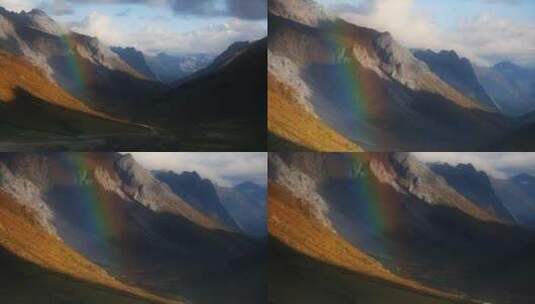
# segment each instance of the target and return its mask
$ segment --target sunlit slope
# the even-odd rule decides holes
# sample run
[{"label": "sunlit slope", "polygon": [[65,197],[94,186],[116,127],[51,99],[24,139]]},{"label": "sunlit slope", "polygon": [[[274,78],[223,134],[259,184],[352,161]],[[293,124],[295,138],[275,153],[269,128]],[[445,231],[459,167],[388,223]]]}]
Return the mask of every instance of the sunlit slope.
[{"label": "sunlit slope", "polygon": [[0,101],[7,102],[13,102],[16,98],[17,89],[29,92],[36,97],[44,101],[61,107],[103,117],[104,115],[92,110],[83,103],[70,95],[58,86],[50,81],[39,69],[23,59],[0,51],[0,69],[2,72],[0,75]]},{"label": "sunlit slope", "polygon": [[146,131],[144,129],[113,118],[91,109],[81,101],[73,97],[51,81],[35,66],[23,59],[0,51],[0,112],[0,135],[6,130],[6,135],[19,136],[19,141],[26,133],[64,136],[75,135],[123,132],[135,132]]},{"label": "sunlit slope", "polygon": [[72,303],[182,303],[179,301],[173,301],[158,297],[142,290],[124,284],[109,275],[103,270],[66,246],[63,242],[44,231],[36,222],[29,211],[14,201],[12,197],[0,191],[0,261],[2,265],[2,272],[7,273],[9,277],[3,275],[1,281],[6,280],[0,287],[0,300],[15,303],[57,303],[61,301]]},{"label": "sunlit slope", "polygon": [[[293,92],[273,75],[268,75],[268,130],[273,134],[296,145],[301,146],[307,149],[318,151],[361,151],[360,147],[335,131],[319,119],[301,107],[295,99]],[[272,150],[278,150],[277,148],[270,144]]]},{"label": "sunlit slope", "polygon": [[[372,258],[357,249],[334,232],[314,220],[312,215],[308,213],[302,202],[294,197],[282,186],[275,184],[269,184],[269,213],[268,222],[270,235],[274,238],[275,242],[274,248],[278,248],[277,241],[288,248],[281,251],[290,251],[307,256],[299,259],[298,263],[304,263],[299,271],[313,275],[305,279],[315,280],[311,278],[321,272],[330,273],[331,279],[322,279],[316,282],[319,288],[325,288],[324,292],[314,291],[320,295],[331,294],[336,295],[345,294],[346,297],[358,299],[357,295],[360,291],[362,299],[372,295],[377,296],[385,301],[370,301],[361,303],[385,303],[387,299],[394,300],[393,295],[407,301],[398,303],[422,303],[455,303],[461,299],[457,296],[426,287],[416,282],[402,278],[388,271],[379,263]],[[366,284],[370,284],[370,288],[366,290],[356,288],[352,290],[347,284],[353,280],[363,280]],[[284,295],[284,291],[271,288],[272,292],[277,296],[285,298],[280,303],[288,303],[286,296],[296,297],[297,292]],[[283,275],[277,272],[281,279],[287,279],[287,275],[292,276],[296,273]],[[331,280],[341,280],[339,286]],[[300,296],[292,300],[303,300]],[[315,288],[308,286],[305,290],[311,288],[310,292]],[[302,296],[307,297],[306,292]]]}]

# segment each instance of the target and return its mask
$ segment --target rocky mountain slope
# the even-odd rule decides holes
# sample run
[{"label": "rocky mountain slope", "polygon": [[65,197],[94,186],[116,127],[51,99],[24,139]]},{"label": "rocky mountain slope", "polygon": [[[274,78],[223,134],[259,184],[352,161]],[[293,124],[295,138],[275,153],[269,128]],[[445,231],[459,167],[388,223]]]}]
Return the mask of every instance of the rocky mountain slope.
[{"label": "rocky mountain slope", "polygon": [[114,118],[90,108],[85,102],[75,98],[56,84],[50,81],[42,71],[23,58],[17,57],[0,51],[0,68],[2,72],[0,76],[0,135],[3,140],[1,144],[3,151],[18,150],[26,150],[30,148],[17,146],[26,143],[38,147],[41,142],[45,147],[64,142],[91,142],[92,149],[97,149],[106,142],[106,138],[117,137],[120,133],[123,140],[129,136],[147,136],[148,130],[144,127]]},{"label": "rocky mountain slope", "polygon": [[[270,182],[284,188],[287,196],[295,199],[283,199],[277,204],[288,208],[297,204],[302,213],[314,222],[313,231],[330,231],[331,237],[336,236],[377,261],[395,275],[426,286],[460,295],[467,301],[473,299],[490,302],[506,302],[529,303],[533,299],[528,285],[532,274],[524,270],[523,263],[529,263],[529,255],[533,253],[535,238],[533,233],[504,221],[482,204],[481,196],[477,197],[460,189],[413,157],[406,154],[359,153],[351,154],[277,153],[270,155]],[[290,245],[295,251],[309,254],[315,244],[327,244],[327,240],[308,241],[309,237],[290,237],[289,231],[275,236],[278,241]],[[302,225],[289,225],[284,216],[290,211],[277,213],[270,218],[270,232],[273,226],[277,233],[290,229],[299,229]],[[339,250],[345,252],[340,245],[324,247],[327,252],[313,255],[316,264],[329,261],[331,256]],[[335,290],[336,284],[327,284],[325,288],[336,294],[344,294]],[[349,276],[340,275],[337,280],[342,284],[348,284]],[[324,272],[331,273],[341,271],[318,266]],[[505,279],[512,280],[503,285]],[[501,265],[497,270],[493,265]],[[364,279],[353,277],[355,281]]]},{"label": "rocky mountain slope", "polygon": [[131,104],[133,100],[143,99],[158,93],[164,87],[149,80],[124,61],[108,47],[95,38],[68,31],[40,10],[33,10],[29,12],[14,13],[1,8],[0,13],[0,49],[11,54],[24,57],[43,71],[48,78],[66,90],[74,96],[84,101],[90,106],[105,112],[126,116],[127,104]]},{"label": "rocky mountain slope", "polygon": [[[32,76],[31,86],[25,85],[33,92],[19,92],[13,85],[26,83],[16,70],[8,70],[9,87],[0,87],[0,97],[9,100],[17,97],[18,101],[9,114],[9,122],[1,125],[1,131],[10,136],[2,144],[4,150],[54,150],[68,147],[73,150],[145,150],[149,147],[164,150],[222,150],[262,150],[265,145],[265,53],[266,43],[237,43],[224,52],[213,65],[198,73],[193,72],[207,65],[213,57],[209,55],[187,56],[178,58],[161,55],[153,63],[148,57],[132,48],[118,49],[114,51],[96,38],[69,31],[40,10],[17,13],[0,8],[0,50],[8,56],[30,63],[42,79]],[[153,69],[153,65],[175,70],[176,65],[184,73],[196,75],[180,82],[161,83]],[[131,122],[124,125],[92,120],[77,111],[100,113],[115,120]],[[77,112],[64,111],[62,107],[34,106],[44,101],[63,106],[69,106]],[[43,88],[55,89],[42,97]],[[101,129],[111,132],[104,135]],[[20,126],[29,123],[28,127]]]},{"label": "rocky mountain slope", "polygon": [[168,185],[174,193],[183,198],[191,204],[198,210],[202,210],[216,221],[231,229],[240,230],[237,224],[222,204],[221,200],[216,191],[216,187],[210,180],[201,178],[197,172],[182,172],[181,174],[177,174],[171,171],[159,171],[154,174],[156,178]]},{"label": "rocky mountain slope", "polygon": [[[305,200],[295,197],[285,186],[275,183],[269,185],[269,212],[270,250],[271,286],[268,299],[275,303],[290,303],[297,301],[311,303],[323,303],[327,301],[334,303],[342,303],[352,299],[373,298],[375,303],[387,303],[394,300],[403,303],[453,303],[457,296],[428,288],[410,280],[404,279],[389,271],[376,260],[349,243],[335,232],[325,227],[310,213]],[[323,270],[330,267],[335,269]]]},{"label": "rocky mountain slope", "polygon": [[478,171],[470,164],[460,164],[455,167],[447,164],[437,164],[431,164],[430,168],[436,173],[444,177],[448,183],[456,190],[464,196],[477,204],[481,208],[492,214],[497,218],[508,223],[517,223],[507,208],[498,197],[492,186],[489,176],[484,172]]},{"label": "rocky mountain slope", "polygon": [[413,53],[416,58],[426,63],[433,73],[440,77],[444,81],[465,95],[477,101],[481,102],[483,106],[495,111],[499,111],[493,100],[487,93],[480,83],[471,63],[467,58],[459,57],[455,51],[441,51],[437,53],[430,50],[414,50]]},{"label": "rocky mountain slope", "polygon": [[152,80],[157,79],[157,77],[148,65],[145,58],[144,54],[136,49],[132,47],[112,47],[111,50],[118,55],[124,61],[137,71],[139,73],[145,77]]},{"label": "rocky mountain slope", "polygon": [[236,303],[238,298],[244,303],[257,303],[266,284],[263,280],[264,260],[262,253],[262,243],[232,231],[209,216],[207,212],[198,209],[174,193],[169,186],[155,178],[152,173],[141,166],[129,155],[102,153],[84,154],[80,153],[26,154],[1,154],[2,178],[0,188],[9,193],[33,193],[18,199],[26,199],[25,207],[36,213],[40,224],[65,244],[122,281],[157,293],[195,303]]},{"label": "rocky mountain slope", "polygon": [[[153,295],[143,290],[125,284],[110,275],[104,270],[67,246],[60,240],[48,231],[44,230],[41,220],[35,217],[40,213],[33,209],[30,201],[21,201],[21,197],[16,197],[2,190],[0,194],[0,263],[4,271],[1,276],[0,299],[7,302],[32,303],[37,299],[45,303],[53,303],[61,299],[65,301],[90,301],[108,303],[184,303],[178,300],[174,301]],[[20,287],[33,285],[31,293]],[[77,292],[73,293],[74,288]]]},{"label": "rocky mountain slope", "polygon": [[[467,96],[444,81],[408,50],[399,44],[392,35],[348,23],[327,13],[312,1],[297,0],[289,2],[270,0],[269,72],[276,81],[269,81],[270,85],[280,82],[295,92],[293,100],[286,98],[285,102],[291,103],[315,117],[346,138],[367,150],[421,150],[464,149],[483,145],[500,136],[509,122],[488,106]],[[315,147],[305,142],[293,141],[298,146]],[[286,140],[301,140],[287,136]],[[287,134],[278,131],[278,136]],[[279,127],[271,125],[269,130]]]}]

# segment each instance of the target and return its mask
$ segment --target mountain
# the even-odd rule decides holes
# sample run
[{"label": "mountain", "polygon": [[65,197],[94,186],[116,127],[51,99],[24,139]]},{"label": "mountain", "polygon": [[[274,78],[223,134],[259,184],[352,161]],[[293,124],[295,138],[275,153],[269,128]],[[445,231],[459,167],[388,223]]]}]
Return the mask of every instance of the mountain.
[{"label": "mountain", "polygon": [[45,72],[49,79],[56,83],[77,98],[86,102],[89,107],[118,116],[127,117],[132,109],[132,102],[136,100],[145,99],[160,93],[164,86],[149,80],[123,60],[107,46],[102,43],[96,38],[65,30],[57,23],[40,10],[33,10],[29,12],[14,13],[1,8],[0,13],[1,32],[0,37],[0,49],[11,54],[24,57]]},{"label": "mountain", "polygon": [[[251,47],[251,42],[247,41],[241,41],[233,43],[225,50],[220,54],[216,56],[211,60],[210,64],[207,64],[205,68],[200,69],[194,73],[192,73],[186,77],[175,82],[175,85],[179,86],[184,83],[189,81],[216,73],[221,70],[227,65],[233,62],[248,50],[250,51]],[[261,44],[259,41],[255,44]]]},{"label": "mountain", "polygon": [[[35,222],[52,238],[57,239],[65,247],[78,253],[122,282],[186,303],[237,303],[259,303],[265,289],[263,243],[230,230],[208,216],[208,211],[196,209],[193,204],[176,195],[169,187],[140,165],[131,156],[109,153],[52,153],[30,154],[11,153],[0,155],[1,180],[0,190],[14,197],[19,207],[37,214]],[[72,265],[69,273],[77,273],[78,267]],[[9,223],[2,222],[3,227],[12,228]],[[21,254],[27,256],[32,254],[23,250]]]},{"label": "mountain", "polygon": [[484,88],[495,101],[498,106],[508,115],[517,116],[525,114],[535,110],[535,70],[521,67],[510,62],[502,62],[490,67],[476,67],[475,70],[480,81]]},{"label": "mountain", "polygon": [[[265,89],[266,43],[256,42],[222,54],[217,63],[202,73],[193,73],[212,62],[212,55],[157,56],[156,62],[133,48],[110,48],[96,38],[70,31],[40,10],[17,13],[0,8],[0,50],[2,58],[17,58],[17,66],[4,64],[9,87],[0,87],[0,99],[7,100],[17,99],[17,103],[11,103],[9,111],[0,108],[0,115],[7,117],[0,126],[0,132],[5,133],[4,150],[83,150],[129,151],[153,149],[190,151],[209,150],[257,150],[265,145]],[[161,69],[170,69],[172,73],[197,74],[194,78],[178,82],[161,83],[158,75]],[[18,75],[22,66],[18,61],[24,61],[26,77],[32,73],[31,83]],[[94,115],[106,119],[93,119]],[[251,81],[252,85],[242,85]],[[29,72],[31,64],[35,67]]]},{"label": "mountain", "polygon": [[535,229],[535,192],[533,186],[535,183],[535,179],[533,176],[526,174],[520,174],[507,179],[493,179],[491,180],[496,193],[504,203],[519,224],[531,229]]},{"label": "mountain", "polygon": [[[270,86],[281,82],[287,93],[281,96],[274,94],[270,95],[270,103],[277,98],[282,99],[278,103],[288,103],[330,128],[347,140],[366,150],[380,151],[404,150],[452,150],[482,147],[502,135],[511,122],[491,108],[467,96],[444,81],[407,49],[399,44],[389,32],[383,33],[346,22],[327,13],[312,1],[298,0],[289,2],[273,0],[269,2],[269,41],[268,46]],[[291,127],[278,125],[283,123],[285,114],[282,107],[270,106],[270,132],[292,144],[314,150],[321,150],[324,135],[318,136],[315,145],[306,142],[292,141],[302,139],[290,133]],[[289,122],[299,128],[297,117]],[[320,132],[325,133],[325,126]]]},{"label": "mountain", "polygon": [[245,233],[256,238],[265,238],[267,231],[265,220],[266,208],[266,188],[251,182],[244,182],[233,187],[222,187],[214,184],[208,179],[203,178],[196,172],[183,172],[180,174],[170,171],[155,171],[154,176],[169,186],[174,193],[183,198],[194,206],[197,210],[202,210],[213,219],[231,229]]},{"label": "mountain", "polygon": [[266,94],[267,38],[252,43],[243,51],[233,59],[221,66],[210,66],[193,75],[186,81],[177,85],[165,94],[154,101],[155,112],[154,116],[164,125],[178,127],[191,124],[212,126],[212,130],[205,131],[207,136],[212,136],[214,141],[227,137],[227,141],[234,141],[234,147],[238,145],[243,147],[242,151],[252,149],[258,152],[258,147],[265,146],[266,122]]},{"label": "mountain", "polygon": [[307,201],[293,196],[286,187],[278,184],[269,184],[269,202],[270,258],[271,280],[268,298],[273,303],[295,303],[295,301],[310,303],[344,303],[357,299],[373,298],[373,303],[430,303],[456,303],[456,296],[425,287],[413,281],[404,279],[391,272],[373,258],[352,245],[334,232],[324,227],[312,216],[307,207]]},{"label": "mountain", "polygon": [[[19,199],[3,190],[0,193],[0,261],[3,271],[0,277],[0,298],[3,302],[34,303],[36,296],[42,303],[57,303],[58,299],[77,302],[94,301],[105,303],[184,303],[181,301],[174,301],[159,297],[140,289],[125,284],[110,275],[99,266],[89,261],[84,257],[70,248],[43,228],[32,209],[24,207]],[[32,292],[28,292],[20,287],[33,285]]]},{"label": "mountain", "polygon": [[487,211],[504,222],[511,223],[515,223],[515,219],[497,196],[492,186],[489,176],[484,172],[478,171],[470,164],[460,164],[453,166],[446,164],[434,163],[430,167],[434,172],[444,177],[448,183],[450,185],[461,194],[477,204],[481,208]]},{"label": "mountain", "polygon": [[17,57],[0,51],[0,68],[3,72],[0,76],[0,135],[3,139],[0,145],[3,151],[19,150],[48,149],[52,146],[60,146],[63,150],[66,145],[75,150],[78,146],[83,147],[77,149],[100,149],[104,146],[110,146],[110,140],[117,144],[127,142],[131,143],[132,137],[145,138],[150,132],[144,127],[111,117],[88,107],[86,103],[72,96],[56,84],[50,81],[42,71],[23,58]]},{"label": "mountain", "polygon": [[[535,249],[535,234],[516,225],[506,224],[467,195],[457,191],[447,180],[409,154],[385,153],[327,153],[271,153],[269,159],[270,205],[269,226],[273,255],[278,258],[269,266],[285,284],[276,284],[269,292],[286,303],[305,300],[320,304],[323,299],[333,298],[335,303],[345,303],[350,299],[379,296],[377,303],[401,302],[406,303],[478,303],[482,302],[501,303],[530,303],[533,299],[529,285],[534,276],[525,267]],[[422,297],[434,295],[432,299],[418,298],[414,292]],[[360,258],[346,258],[356,254],[360,252]],[[360,286],[356,292],[349,286]],[[284,285],[292,286],[291,290]]]},{"label": "mountain", "polygon": [[145,56],[147,62],[150,68],[159,80],[166,83],[173,83],[185,78],[206,67],[213,61],[215,55],[207,54],[171,55],[164,53],[160,53],[155,56]]},{"label": "mountain", "polygon": [[177,174],[171,171],[159,171],[155,173],[155,177],[169,186],[174,193],[183,198],[191,204],[198,210],[202,210],[215,220],[232,229],[239,229],[238,226],[222,204],[216,191],[216,187],[210,180],[201,178],[197,172],[182,172],[181,174]]},{"label": "mountain", "polygon": [[119,47],[112,47],[111,50],[118,55],[124,61],[132,67],[139,73],[148,79],[156,79],[156,76],[146,62],[144,54],[140,51],[139,51],[132,47],[125,47],[127,48]]},{"label": "mountain", "polygon": [[256,238],[264,238],[267,234],[266,216],[267,208],[266,202],[267,200],[267,190],[266,188],[251,182],[244,182],[232,187],[217,187],[216,189],[222,204],[238,225],[243,232]]},{"label": "mountain", "polygon": [[437,53],[430,50],[414,50],[413,53],[415,57],[427,64],[431,71],[441,78],[445,82],[465,95],[477,101],[481,102],[481,105],[495,111],[499,110],[490,96],[486,92],[480,84],[471,62],[467,58],[459,57],[455,51],[441,51]]}]

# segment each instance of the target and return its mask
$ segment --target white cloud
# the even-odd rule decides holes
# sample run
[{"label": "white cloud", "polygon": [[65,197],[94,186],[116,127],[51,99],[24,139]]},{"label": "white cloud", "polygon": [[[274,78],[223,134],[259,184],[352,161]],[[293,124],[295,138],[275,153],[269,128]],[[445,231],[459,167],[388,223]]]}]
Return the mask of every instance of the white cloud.
[{"label": "white cloud", "polygon": [[502,60],[508,60],[526,64],[535,63],[535,23],[521,23],[495,14],[489,11],[483,11],[477,18],[455,20],[456,24],[452,30],[441,27],[434,21],[434,16],[429,12],[417,7],[414,0],[368,0],[358,7],[349,10],[346,6],[334,5],[330,7],[343,18],[350,22],[383,31],[389,31],[402,44],[411,48],[427,48],[436,50],[451,49],[479,64],[486,65]]},{"label": "white cloud", "polygon": [[35,3],[32,2],[34,1],[28,0],[0,0],[0,7],[3,7],[8,10],[12,11],[19,12],[23,10],[25,11],[29,11],[35,7]]},{"label": "white cloud", "polygon": [[137,152],[133,152],[132,154],[136,160],[146,167],[152,170],[171,170],[180,173],[184,171],[196,171],[203,177],[208,178],[220,185],[227,186],[233,185],[245,181],[252,181],[262,185],[266,185],[267,175],[267,153],[261,152],[253,153],[213,152],[179,153],[173,153],[157,152],[153,153]]},{"label": "white cloud", "polygon": [[524,173],[535,174],[535,153],[529,152],[482,152],[478,153],[458,152],[416,152],[412,154],[424,162],[439,162],[448,163],[452,165],[461,164],[471,164],[478,169],[483,171],[497,178],[505,178],[512,174]]},{"label": "white cloud", "polygon": [[94,12],[88,15],[82,22],[72,25],[71,30],[96,37],[106,44],[112,46],[132,46],[150,55],[162,51],[170,53],[219,53],[226,49],[232,43],[239,40],[254,40],[259,39],[266,35],[266,28],[261,22],[249,21],[233,18],[225,23],[203,27],[189,32],[179,32],[164,22],[155,21],[146,24],[139,29],[129,29],[121,26],[120,20],[105,14]]}]

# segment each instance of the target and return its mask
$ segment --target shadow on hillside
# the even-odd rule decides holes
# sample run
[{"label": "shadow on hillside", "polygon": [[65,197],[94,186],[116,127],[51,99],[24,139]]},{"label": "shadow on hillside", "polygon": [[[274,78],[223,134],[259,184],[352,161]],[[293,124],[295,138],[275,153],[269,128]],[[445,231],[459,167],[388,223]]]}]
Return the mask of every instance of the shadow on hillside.
[{"label": "shadow on hillside", "polygon": [[113,215],[113,229],[101,231],[95,229],[95,219],[87,214],[87,207],[84,203],[85,194],[91,190],[82,186],[62,186],[53,188],[47,195],[47,200],[55,215],[58,232],[67,244],[123,281],[165,295],[178,296],[191,300],[196,304],[229,303],[258,304],[265,298],[265,289],[267,284],[265,276],[265,245],[236,233],[207,229],[195,224],[183,217],[163,212],[154,212],[137,202],[125,201],[111,192],[100,193],[99,200],[90,202],[95,210],[104,210]]},{"label": "shadow on hillside", "polygon": [[17,257],[0,246],[0,266],[1,270],[0,281],[0,302],[4,303],[31,304],[35,303],[50,304],[64,303],[91,304],[97,303],[108,304],[149,304],[149,302],[110,288],[104,286],[75,279],[66,275],[51,271]]},{"label": "shadow on hillside", "polygon": [[20,88],[15,91],[15,99],[7,103],[0,102],[0,137],[2,141],[0,148],[5,151],[41,151],[45,150],[62,151],[175,151],[258,151],[266,145],[265,131],[266,125],[260,126],[257,119],[245,119],[241,121],[218,121],[211,123],[196,124],[192,123],[182,126],[176,126],[171,129],[163,129],[118,122],[67,109],[50,103],[39,98]]},{"label": "shadow on hillside", "polygon": [[320,304],[328,303],[337,304],[437,304],[472,303],[468,301],[455,301],[443,299],[421,293],[378,279],[346,270],[304,255],[288,247],[275,238],[270,238],[269,249],[269,304],[292,304],[297,303]]}]

